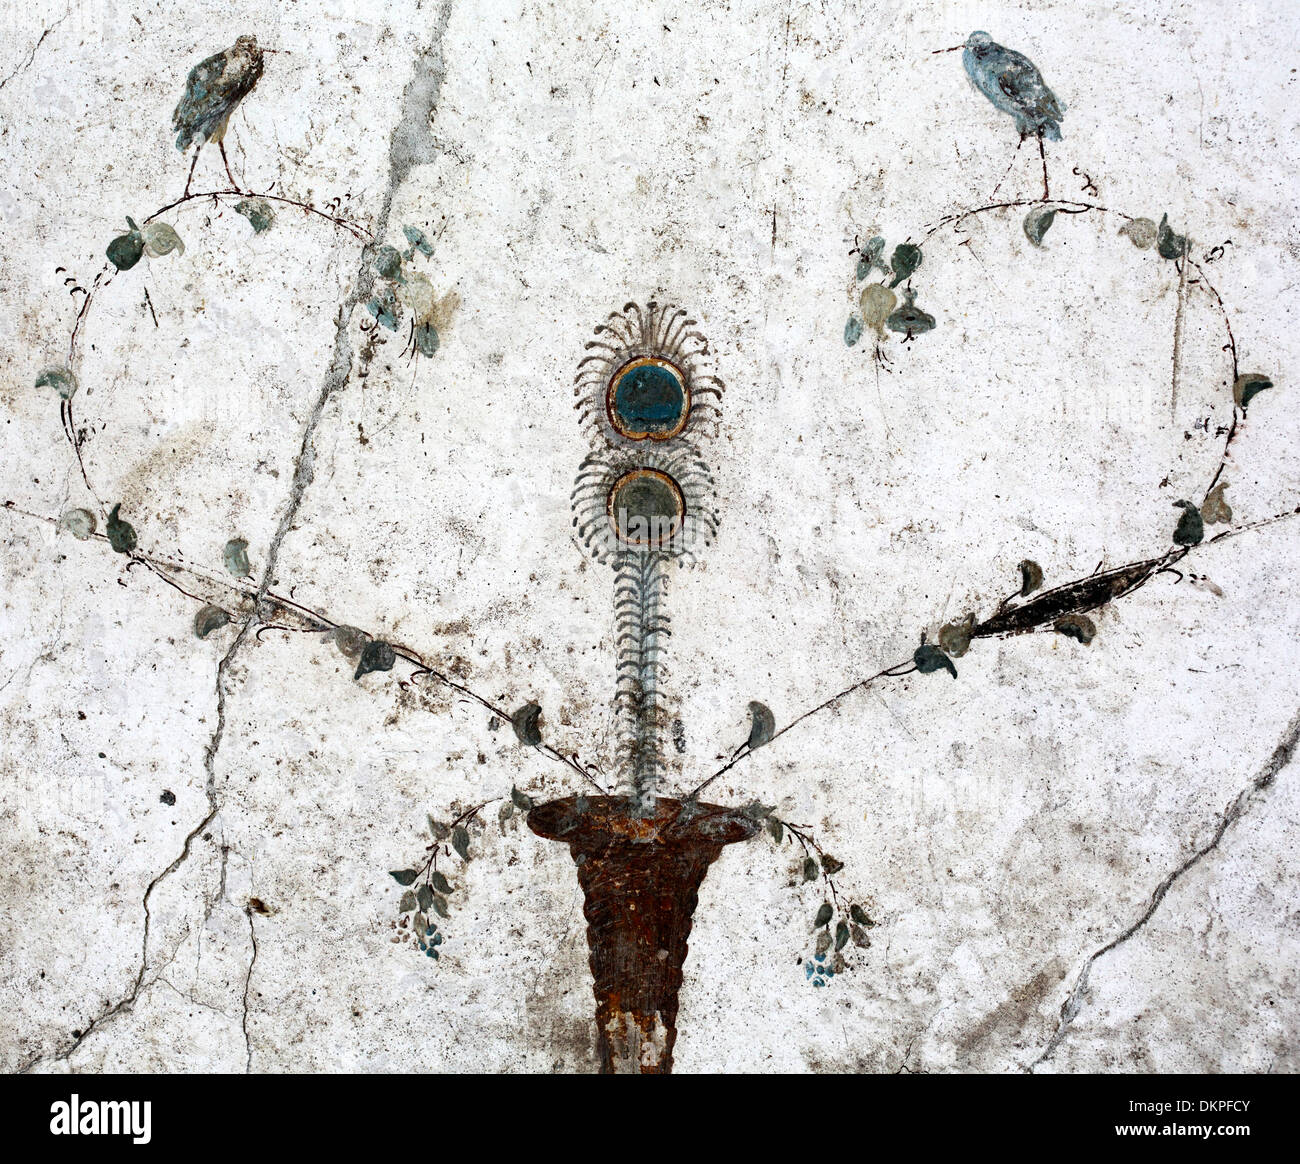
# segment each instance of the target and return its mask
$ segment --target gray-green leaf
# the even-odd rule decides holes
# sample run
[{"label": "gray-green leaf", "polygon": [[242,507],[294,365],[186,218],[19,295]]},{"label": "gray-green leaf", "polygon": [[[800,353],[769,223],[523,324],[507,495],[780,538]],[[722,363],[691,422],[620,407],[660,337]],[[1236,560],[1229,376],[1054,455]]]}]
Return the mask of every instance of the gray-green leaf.
[{"label": "gray-green leaf", "polygon": [[200,639],[204,639],[212,632],[226,625],[231,621],[230,616],[224,609],[213,605],[204,605],[196,614],[194,622],[195,635]]},{"label": "gray-green leaf", "polygon": [[1161,257],[1171,260],[1182,257],[1187,251],[1188,245],[1186,237],[1176,233],[1169,227],[1167,213],[1162,218],[1157,230],[1157,250]]},{"label": "gray-green leaf", "polygon": [[820,928],[827,925],[831,919],[833,912],[831,905],[828,903],[823,903],[820,907],[815,917],[814,924],[814,928]]},{"label": "gray-green leaf", "polygon": [[510,797],[512,804],[522,811],[529,811],[533,806],[534,802],[532,798],[512,785]]},{"label": "gray-green leaf", "polygon": [[1149,218],[1141,217],[1130,221],[1120,228],[1119,234],[1128,237],[1134,246],[1140,249],[1149,249],[1156,243],[1158,235],[1158,228],[1156,223]]},{"label": "gray-green leaf", "polygon": [[275,217],[273,209],[269,203],[261,199],[243,199],[235,205],[234,210],[239,214],[247,218],[255,233],[259,234],[269,229],[273,223]]},{"label": "gray-green leaf", "polygon": [[1096,634],[1096,627],[1092,620],[1085,615],[1077,614],[1071,614],[1058,619],[1053,626],[1054,631],[1068,637],[1072,638],[1086,646],[1090,644]]},{"label": "gray-green leaf", "polygon": [[891,289],[908,278],[921,266],[923,257],[921,248],[915,244],[903,243],[896,247],[891,257],[890,263],[894,276],[890,284]]},{"label": "gray-green leaf", "polygon": [[1023,226],[1025,235],[1034,246],[1041,247],[1045,235],[1050,228],[1057,213],[1055,208],[1035,207],[1024,217]]},{"label": "gray-green leaf", "polygon": [[469,861],[469,832],[464,826],[458,825],[452,830],[451,841],[453,847],[463,860]]},{"label": "gray-green leaf", "polygon": [[1204,538],[1204,521],[1198,508],[1190,502],[1183,500],[1173,503],[1177,507],[1182,508],[1182,513],[1173,536],[1173,541],[1177,544],[1185,546],[1193,546],[1199,544]]},{"label": "gray-green leaf", "polygon": [[1245,411],[1252,399],[1260,392],[1273,387],[1272,381],[1265,375],[1257,373],[1249,373],[1238,376],[1234,384],[1234,401]]},{"label": "gray-green leaf", "polygon": [[113,239],[106,249],[107,256],[119,272],[128,270],[138,263],[144,252],[144,239],[135,223],[128,217],[129,233]]},{"label": "gray-green leaf", "polygon": [[397,881],[399,885],[406,886],[412,885],[417,876],[417,871],[413,869],[389,870],[391,876]]},{"label": "gray-green leaf", "polygon": [[805,882],[809,882],[817,880],[819,873],[817,861],[810,857],[805,858],[803,865],[803,878]]},{"label": "gray-green leaf", "polygon": [[69,400],[75,395],[78,385],[76,377],[72,370],[66,367],[48,367],[43,369],[36,379],[35,386],[39,388],[52,387],[62,399]]},{"label": "gray-green leaf", "polygon": [[1021,586],[1020,593],[1022,597],[1027,596],[1039,588],[1043,582],[1043,572],[1039,564],[1032,560],[1027,559],[1020,561],[1019,568],[1021,575]]},{"label": "gray-green leaf", "polygon": [[418,228],[410,225],[402,227],[403,233],[411,247],[426,256],[432,256],[433,248],[422,231]]},{"label": "gray-green leaf", "polygon": [[106,531],[110,546],[118,553],[129,554],[133,552],[137,544],[137,535],[132,525],[119,517],[120,503],[113,507],[109,516]]},{"label": "gray-green leaf", "polygon": [[539,746],[542,740],[539,722],[542,709],[536,702],[529,702],[517,709],[511,716],[511,722],[515,733],[520,742],[530,746]]},{"label": "gray-green leaf", "polygon": [[420,910],[427,912],[432,904],[434,894],[432,889],[429,884],[421,884],[416,891],[416,897]]},{"label": "gray-green leaf", "polygon": [[387,672],[395,665],[396,655],[391,645],[381,640],[370,640],[363,646],[354,675],[354,680],[359,680],[363,675],[378,671]]},{"label": "gray-green leaf", "polygon": [[145,225],[142,231],[142,237],[145,255],[151,258],[161,257],[174,251],[180,256],[184,254],[184,243],[173,227],[163,222],[153,222]]},{"label": "gray-green leaf", "polygon": [[231,574],[239,578],[247,577],[251,572],[251,566],[247,553],[248,541],[241,538],[236,538],[228,541],[223,550],[223,559],[225,567]]},{"label": "gray-green leaf", "polygon": [[956,668],[945,652],[935,645],[922,643],[914,652],[913,659],[918,671],[923,674],[927,674],[946,669],[955,679],[957,675]]},{"label": "gray-green leaf", "polygon": [[79,540],[86,540],[93,536],[97,527],[97,522],[94,514],[89,510],[82,508],[70,508],[61,515],[58,524],[58,528],[66,530]]}]

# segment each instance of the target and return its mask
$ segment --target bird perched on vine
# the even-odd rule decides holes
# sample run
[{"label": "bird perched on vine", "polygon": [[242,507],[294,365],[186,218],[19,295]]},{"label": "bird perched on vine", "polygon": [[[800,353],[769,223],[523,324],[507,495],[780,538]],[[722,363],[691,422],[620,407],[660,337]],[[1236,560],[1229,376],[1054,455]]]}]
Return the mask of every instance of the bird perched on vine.
[{"label": "bird perched on vine", "polygon": [[1051,140],[1061,140],[1060,125],[1065,109],[1053,92],[1047,87],[1038,68],[1025,55],[996,43],[987,32],[977,31],[970,34],[964,45],[963,65],[972,83],[1000,110],[1012,115],[1022,140],[1030,135],[1044,135]]},{"label": "bird perched on vine", "polygon": [[239,188],[230,169],[224,146],[224,138],[230,117],[243,99],[251,92],[263,73],[263,53],[254,36],[246,35],[237,38],[233,46],[204,60],[192,69],[188,76],[185,91],[173,113],[173,128],[178,131],[176,146],[183,153],[194,141],[198,143],[185,188],[187,196],[200,151],[206,143],[215,142],[218,146],[232,187]]}]

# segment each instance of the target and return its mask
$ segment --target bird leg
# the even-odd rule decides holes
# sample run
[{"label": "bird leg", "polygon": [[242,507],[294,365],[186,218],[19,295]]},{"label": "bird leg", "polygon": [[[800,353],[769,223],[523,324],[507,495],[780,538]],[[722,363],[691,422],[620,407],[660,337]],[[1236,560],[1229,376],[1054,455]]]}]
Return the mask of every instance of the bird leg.
[{"label": "bird leg", "polygon": [[1044,138],[1044,132],[1042,128],[1037,131],[1038,146],[1042,165],[1043,183],[1043,200],[1046,201],[1050,198],[1047,166],[1045,157]]},{"label": "bird leg", "polygon": [[201,148],[201,146],[195,150],[194,156],[188,176],[183,195],[183,198],[188,198],[193,177]]},{"label": "bird leg", "polygon": [[[239,192],[239,187],[231,171],[224,146],[224,141],[222,140],[217,142],[229,181],[233,190]],[[1041,146],[1041,134],[1040,136],[1040,148]]]}]

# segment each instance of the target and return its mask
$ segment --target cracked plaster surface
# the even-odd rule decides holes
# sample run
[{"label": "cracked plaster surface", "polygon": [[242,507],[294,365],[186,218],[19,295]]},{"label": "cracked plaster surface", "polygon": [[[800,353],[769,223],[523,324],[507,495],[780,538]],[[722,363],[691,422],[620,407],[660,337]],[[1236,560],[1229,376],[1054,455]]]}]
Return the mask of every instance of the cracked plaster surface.
[{"label": "cracked plaster surface", "polygon": [[[1266,4],[1236,14],[1120,4],[1088,19],[1068,4],[542,6],[406,2],[386,7],[199,5],[183,19],[148,4],[58,5],[13,29],[0,56],[8,181],[0,272],[7,329],[0,452],[6,539],[0,670],[4,1068],[11,1071],[590,1070],[595,1060],[581,901],[565,850],[491,817],[437,967],[391,940],[395,869],[418,852],[424,813],[525,788],[539,798],[576,790],[574,772],[515,738],[461,690],[364,678],[318,634],[256,634],[271,591],[409,646],[496,707],[538,700],[555,750],[607,764],[613,743],[611,580],[569,541],[568,489],[584,448],[569,389],[591,327],[630,298],[683,301],[700,320],[728,389],[715,457],[723,535],[698,569],[672,577],[671,686],[686,740],[672,776],[684,788],[714,772],[745,736],[747,700],[763,699],[783,723],[912,651],[921,630],[997,602],[1024,556],[1058,582],[1162,550],[1172,505],[1214,471],[1225,375],[1219,319],[1189,299],[1170,385],[1178,279],[1084,216],[1057,224],[1040,254],[1008,216],[928,248],[920,301],[940,322],[882,373],[843,341],[855,235],[901,238],[992,190],[1016,145],[1011,125],[972,94],[954,56],[929,56],[980,26],[1031,54],[1068,105],[1064,141],[1049,148],[1054,190],[1073,197],[1086,174],[1106,204],[1179,222],[1201,249],[1232,239],[1212,268],[1245,365],[1274,374],[1226,470],[1238,519],[1261,519],[1300,501],[1288,368],[1295,354],[1294,13]],[[847,696],[723,775],[709,796],[737,805],[756,798],[813,827],[879,923],[851,971],[815,992],[799,968],[818,898],[799,888],[795,855],[762,839],[729,849],[702,886],[679,1018],[678,1071],[1294,1071],[1298,1033],[1294,753],[1300,704],[1295,530],[1284,522],[1198,552],[1220,595],[1165,576],[1103,611],[1090,648],[1047,634],[980,643],[947,675],[921,676]],[[87,499],[49,393],[30,384],[66,343],[71,311],[59,265],[88,281],[122,220],[176,199],[187,167],[165,131],[186,70],[246,30],[279,50],[227,139],[237,175],[345,213],[387,242],[413,221],[438,234],[430,277],[463,304],[436,357],[412,365],[362,332],[374,269],[358,241],[285,209],[265,237],[213,206],[175,213],[188,250],[118,279],[86,324],[78,400],[91,482],[132,516],[147,550],[211,568],[229,536],[249,539],[254,604],[245,618],[198,642],[187,597],[39,520]],[[1032,163],[1013,172],[1003,196],[1035,196]],[[198,189],[222,175],[210,149],[199,161]]]}]

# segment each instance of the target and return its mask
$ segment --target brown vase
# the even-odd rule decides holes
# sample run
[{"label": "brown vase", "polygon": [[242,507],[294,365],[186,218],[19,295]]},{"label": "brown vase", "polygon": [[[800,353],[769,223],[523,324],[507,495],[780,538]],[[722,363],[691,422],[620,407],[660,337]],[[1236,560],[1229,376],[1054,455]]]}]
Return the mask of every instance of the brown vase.
[{"label": "brown vase", "polygon": [[638,811],[628,799],[609,797],[570,797],[535,806],[528,815],[529,828],[542,837],[568,843],[584,896],[602,1073],[671,1073],[678,1000],[699,885],[724,845],[752,837],[760,824],[732,808],[659,798],[652,812]]}]

